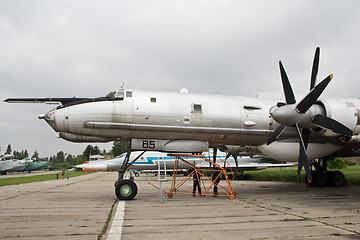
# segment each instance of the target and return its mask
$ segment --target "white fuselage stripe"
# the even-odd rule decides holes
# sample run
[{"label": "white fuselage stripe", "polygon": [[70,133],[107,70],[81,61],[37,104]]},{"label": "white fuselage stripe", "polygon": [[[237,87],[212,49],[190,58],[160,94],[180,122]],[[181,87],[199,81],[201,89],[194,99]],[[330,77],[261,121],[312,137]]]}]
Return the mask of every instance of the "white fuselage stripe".
[{"label": "white fuselage stripe", "polygon": [[107,240],[119,240],[121,239],[122,231],[124,216],[125,205],[125,201],[119,201],[115,216],[112,222],[110,230],[108,236]]}]

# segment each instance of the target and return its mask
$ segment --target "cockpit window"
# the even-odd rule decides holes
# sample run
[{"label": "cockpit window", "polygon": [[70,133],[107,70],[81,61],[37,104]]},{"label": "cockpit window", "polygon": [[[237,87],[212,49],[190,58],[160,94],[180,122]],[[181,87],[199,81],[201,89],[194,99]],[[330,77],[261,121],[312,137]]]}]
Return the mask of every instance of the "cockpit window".
[{"label": "cockpit window", "polygon": [[127,91],[126,93],[126,97],[127,97],[131,98],[132,96],[132,92],[131,91]]},{"label": "cockpit window", "polygon": [[115,95],[115,99],[123,100],[124,98],[124,89],[120,89],[118,90],[117,90]]},{"label": "cockpit window", "polygon": [[111,100],[123,100],[124,98],[124,91],[125,93],[124,89],[119,89],[119,90],[112,92],[111,92],[106,95],[106,99],[107,98]]},{"label": "cockpit window", "polygon": [[115,95],[115,91],[113,92],[108,93],[105,97],[110,99],[114,99]]}]

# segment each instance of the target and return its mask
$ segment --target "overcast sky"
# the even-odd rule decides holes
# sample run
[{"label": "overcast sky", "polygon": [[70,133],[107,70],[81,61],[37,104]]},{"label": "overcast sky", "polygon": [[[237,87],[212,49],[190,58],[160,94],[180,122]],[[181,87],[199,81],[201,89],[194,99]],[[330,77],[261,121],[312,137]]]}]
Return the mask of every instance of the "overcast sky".
[{"label": "overcast sky", "polygon": [[[123,87],[177,91],[185,86],[191,92],[253,96],[258,92],[282,92],[278,61],[282,60],[296,95],[304,95],[308,92],[310,74],[315,49],[318,45],[321,49],[318,82],[333,72],[334,78],[321,97],[359,97],[360,43],[360,1],[333,1],[329,0],[305,1],[208,0],[156,1],[121,1],[65,0],[53,1],[1,0],[0,5],[0,99],[11,97],[92,97],[103,96],[125,83]],[[42,157],[54,155],[61,150],[74,155],[81,154],[87,144],[78,144],[59,139],[45,121],[37,119],[37,115],[45,113],[55,106],[40,104],[9,104],[0,102],[0,147],[4,153],[8,144],[18,151],[26,149],[32,154],[36,149]],[[112,144],[97,144],[100,148],[110,150]]]}]

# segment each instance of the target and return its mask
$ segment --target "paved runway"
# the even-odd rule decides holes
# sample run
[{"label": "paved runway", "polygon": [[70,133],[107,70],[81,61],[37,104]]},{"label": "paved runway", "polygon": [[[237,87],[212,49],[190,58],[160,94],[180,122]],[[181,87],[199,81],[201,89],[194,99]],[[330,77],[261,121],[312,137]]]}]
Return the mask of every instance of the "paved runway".
[{"label": "paved runway", "polygon": [[[360,239],[360,187],[330,188],[307,188],[301,183],[280,183],[245,181],[232,182],[237,195],[234,201],[224,197],[194,197],[187,195],[177,195],[161,204],[159,200],[159,191],[146,182],[151,181],[156,184],[155,177],[141,176],[135,179],[139,189],[138,194],[134,200],[125,202],[124,210],[114,211],[108,230],[100,239],[116,239],[121,232],[121,240],[138,239]],[[15,239],[96,239],[103,229],[112,205],[116,202],[113,184],[117,172],[100,172],[71,179],[0,187],[0,238]],[[185,184],[185,188],[191,189],[191,182]],[[122,225],[113,228],[118,222]],[[118,208],[117,203],[114,210]]]}]

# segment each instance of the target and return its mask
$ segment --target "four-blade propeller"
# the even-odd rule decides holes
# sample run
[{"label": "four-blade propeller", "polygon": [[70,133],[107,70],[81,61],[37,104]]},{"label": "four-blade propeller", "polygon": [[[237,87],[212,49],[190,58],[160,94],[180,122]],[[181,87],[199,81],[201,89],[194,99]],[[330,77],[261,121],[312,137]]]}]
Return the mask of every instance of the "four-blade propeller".
[{"label": "four-blade propeller", "polygon": [[298,169],[298,179],[303,166],[304,166],[308,180],[312,182],[311,170],[307,154],[307,149],[310,137],[311,128],[320,127],[345,136],[351,136],[352,132],[350,129],[335,120],[321,114],[321,112],[314,105],[331,80],[333,75],[330,75],[317,85],[315,86],[318,70],[320,50],[318,46],[316,50],[313,63],[310,86],[310,91],[300,102],[296,104],[296,100],[290,83],[285,70],[280,60],[279,63],[280,71],[286,102],[287,103],[278,103],[277,108],[273,108],[270,113],[274,120],[281,124],[270,136],[267,142],[267,146],[278,139],[286,127],[295,127],[298,134],[300,151],[299,150]]}]

